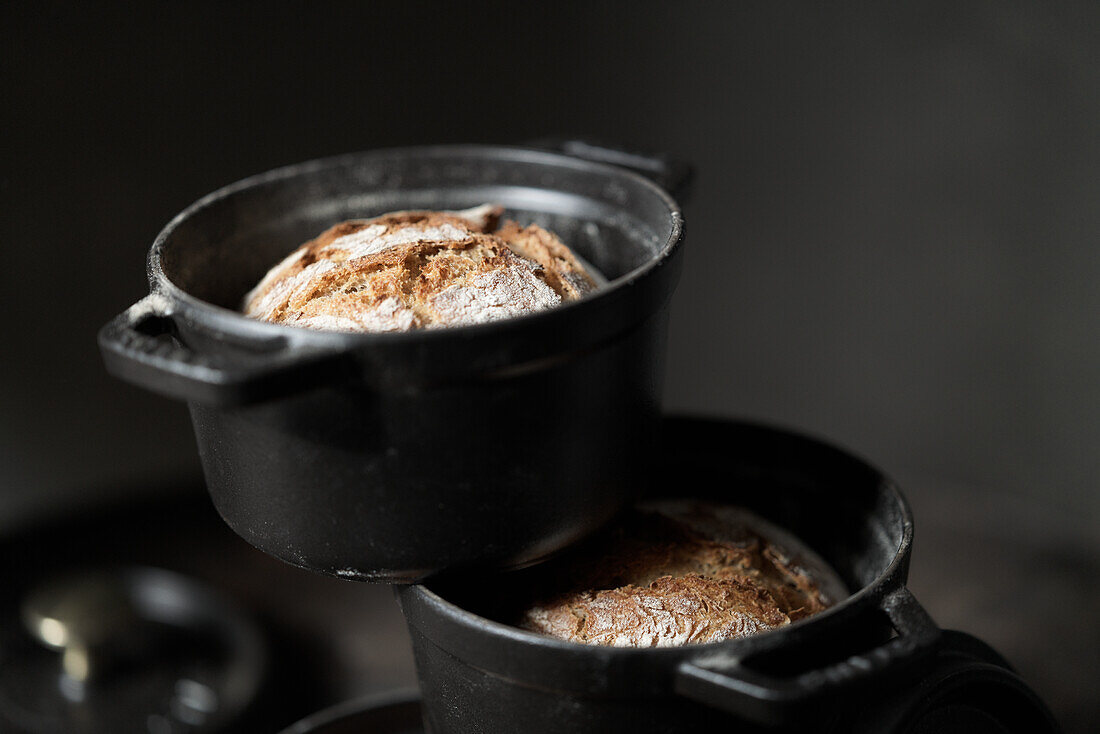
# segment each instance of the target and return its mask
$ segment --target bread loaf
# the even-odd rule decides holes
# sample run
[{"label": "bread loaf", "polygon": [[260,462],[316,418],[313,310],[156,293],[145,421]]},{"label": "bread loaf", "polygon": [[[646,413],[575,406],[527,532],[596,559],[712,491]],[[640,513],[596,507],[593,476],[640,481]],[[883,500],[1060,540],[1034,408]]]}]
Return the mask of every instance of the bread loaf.
[{"label": "bread loaf", "polygon": [[380,332],[477,324],[548,309],[582,297],[595,289],[595,282],[571,251],[552,233],[535,225],[524,227],[509,221],[497,230],[501,207],[486,205],[463,211],[407,211],[340,223],[297,249],[269,271],[244,300],[245,315],[272,322],[325,330]]},{"label": "bread loaf", "polygon": [[664,507],[633,513],[597,539],[541,571],[542,599],[522,610],[519,626],[574,642],[624,647],[661,647],[726,640],[781,627],[825,609],[846,593],[838,577],[819,559],[790,536],[743,510],[690,503],[668,503]]}]

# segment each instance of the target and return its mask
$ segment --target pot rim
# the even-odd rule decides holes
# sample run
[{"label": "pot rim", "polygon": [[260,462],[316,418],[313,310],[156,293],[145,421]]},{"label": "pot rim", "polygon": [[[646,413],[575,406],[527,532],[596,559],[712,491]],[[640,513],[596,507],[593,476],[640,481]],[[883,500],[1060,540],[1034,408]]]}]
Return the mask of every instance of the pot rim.
[{"label": "pot rim", "polygon": [[[397,591],[404,608],[409,601],[429,608],[453,626],[476,634],[523,645],[547,655],[584,656],[603,661],[610,665],[635,663],[643,661],[664,662],[713,654],[726,654],[744,658],[751,654],[780,647],[789,638],[802,638],[811,634],[814,627],[823,627],[833,622],[840,624],[877,606],[886,595],[905,584],[914,530],[911,507],[895,481],[874,465],[858,455],[811,434],[750,421],[717,421],[684,416],[673,421],[709,424],[734,425],[779,434],[839,453],[871,470],[877,478],[878,489],[897,509],[902,522],[901,536],[892,559],[874,579],[828,609],[784,627],[737,639],[670,647],[635,648],[592,645],[564,640],[515,627],[471,612],[446,599],[423,584],[399,587]],[[442,648],[447,649],[436,630],[420,630]]]},{"label": "pot rim", "polygon": [[320,732],[333,725],[359,723],[359,719],[368,718],[384,709],[415,706],[419,708],[421,698],[418,687],[401,687],[386,690],[346,700],[321,709],[306,716],[280,731],[280,734],[312,734]]},{"label": "pot rim", "polygon": [[[379,148],[309,160],[280,167],[236,181],[201,197],[176,215],[156,236],[147,256],[147,275],[153,296],[165,298],[172,309],[184,311],[190,318],[212,323],[222,332],[265,341],[290,341],[299,347],[366,346],[424,341],[461,340],[479,337],[508,325],[522,323],[526,328],[570,317],[580,309],[593,307],[619,296],[664,265],[681,249],[684,231],[683,211],[671,195],[650,179],[629,169],[552,151],[522,146],[477,144],[455,144]],[[537,163],[603,173],[609,177],[628,180],[648,190],[665,204],[670,221],[669,235],[656,253],[639,266],[613,280],[584,298],[535,313],[485,323],[430,330],[375,333],[323,331],[270,323],[248,317],[237,311],[199,299],[172,281],[164,270],[162,255],[169,239],[183,223],[210,207],[243,191],[296,177],[375,160],[409,157],[428,159],[462,155],[480,157],[496,155],[501,163],[518,162]]]}]

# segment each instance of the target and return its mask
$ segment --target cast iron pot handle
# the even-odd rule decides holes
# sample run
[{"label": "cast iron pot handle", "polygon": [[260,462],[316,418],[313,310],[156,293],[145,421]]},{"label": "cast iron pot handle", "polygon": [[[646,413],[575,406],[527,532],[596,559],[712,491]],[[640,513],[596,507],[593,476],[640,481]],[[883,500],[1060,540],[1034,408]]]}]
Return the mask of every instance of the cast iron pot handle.
[{"label": "cast iron pot handle", "polygon": [[899,635],[869,651],[858,654],[836,663],[788,677],[781,677],[750,669],[739,659],[726,654],[713,654],[684,661],[677,670],[675,686],[679,694],[760,724],[775,726],[798,723],[820,711],[827,698],[849,693],[871,682],[902,671],[933,650],[940,636],[940,630],[908,590],[904,586],[882,598],[881,608]]},{"label": "cast iron pot handle", "polygon": [[560,153],[585,160],[607,164],[629,169],[646,177],[653,181],[681,203],[687,198],[688,189],[693,173],[690,165],[684,162],[671,160],[661,155],[625,150],[617,146],[603,144],[587,140],[564,138],[543,138],[528,142],[529,146]]},{"label": "cast iron pot handle", "polygon": [[285,395],[307,388],[320,371],[335,368],[340,353],[291,346],[285,338],[274,339],[250,351],[230,345],[224,354],[200,354],[174,337],[176,325],[170,302],[155,292],[140,301],[102,327],[98,338],[106,368],[113,375],[165,396],[216,406],[227,406],[254,403],[275,395]]}]

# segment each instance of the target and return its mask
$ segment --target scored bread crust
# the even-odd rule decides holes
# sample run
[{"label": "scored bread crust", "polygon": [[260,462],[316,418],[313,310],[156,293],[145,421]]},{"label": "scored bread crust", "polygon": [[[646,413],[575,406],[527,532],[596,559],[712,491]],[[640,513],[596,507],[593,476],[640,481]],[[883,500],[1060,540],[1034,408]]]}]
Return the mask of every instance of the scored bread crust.
[{"label": "scored bread crust", "polygon": [[693,526],[655,512],[639,512],[632,515],[586,549],[543,573],[543,589],[565,589],[523,609],[518,625],[526,629],[585,644],[639,647],[664,647],[737,638],[786,625],[827,608],[835,600],[823,591],[825,577],[811,572],[782,547],[748,527],[732,527],[726,537],[710,537]]},{"label": "scored bread crust", "polygon": [[532,607],[525,618],[525,627],[560,638],[584,643],[622,647],[664,647],[695,643],[712,642],[745,636],[789,624],[791,620],[779,607],[772,595],[764,588],[741,578],[718,579],[689,574],[684,576],[661,576],[646,586],[627,586],[606,590],[577,592],[549,605]]},{"label": "scored bread crust", "polygon": [[257,319],[316,329],[379,332],[483,323],[554,307],[564,301],[578,300],[596,285],[567,247],[554,234],[534,225],[523,227],[511,222],[495,232],[502,208],[485,205],[460,212],[403,211],[386,214],[369,220],[355,220],[339,223],[297,249],[270,271],[244,299],[243,313]]},{"label": "scored bread crust", "polygon": [[499,237],[516,253],[539,264],[543,269],[547,283],[565,299],[580,298],[595,287],[593,279],[578,261],[572,252],[555,234],[536,225],[523,227],[512,221],[507,221],[494,233]]}]

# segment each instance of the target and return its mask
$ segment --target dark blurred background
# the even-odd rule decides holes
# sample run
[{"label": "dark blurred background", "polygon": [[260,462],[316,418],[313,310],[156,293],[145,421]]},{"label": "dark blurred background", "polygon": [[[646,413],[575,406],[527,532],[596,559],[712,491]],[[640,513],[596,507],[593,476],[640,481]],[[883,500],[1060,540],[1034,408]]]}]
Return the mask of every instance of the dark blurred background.
[{"label": "dark blurred background", "polygon": [[[0,304],[5,315],[0,380],[0,533],[79,508],[200,479],[186,408],[113,380],[103,372],[94,336],[99,326],[146,293],[144,256],[158,230],[187,203],[227,183],[283,164],[355,150],[431,142],[517,142],[549,135],[577,135],[665,153],[695,164],[684,275],[674,304],[666,396],[670,410],[763,419],[822,434],[873,460],[900,478],[918,513],[914,587],[936,588],[938,576],[920,575],[922,527],[948,538],[1013,537],[1058,568],[1050,609],[1097,610],[1100,431],[1100,4],[987,1],[906,4],[718,3],[540,4],[139,4],[107,11],[95,4],[5,4],[0,13],[0,114],[2,124]],[[945,599],[932,614],[997,642],[998,609],[1016,603],[1009,593],[978,619]],[[1066,625],[1089,636],[1074,645],[1100,654],[1094,624]],[[1039,668],[1051,655],[1035,645],[1018,653]],[[978,578],[963,576],[959,587],[981,597]],[[1043,694],[1057,697],[1057,675]]]}]

